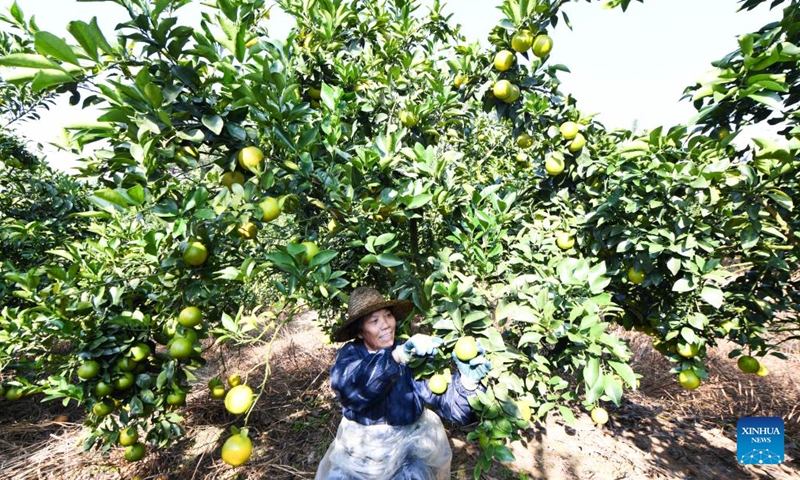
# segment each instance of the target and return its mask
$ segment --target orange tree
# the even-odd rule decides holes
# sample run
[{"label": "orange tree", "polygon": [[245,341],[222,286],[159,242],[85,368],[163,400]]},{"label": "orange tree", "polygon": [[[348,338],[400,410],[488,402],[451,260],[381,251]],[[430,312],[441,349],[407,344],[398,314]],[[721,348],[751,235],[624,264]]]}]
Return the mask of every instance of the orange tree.
[{"label": "orange tree", "polygon": [[[473,406],[481,419],[470,436],[485,448],[478,473],[494,458],[511,459],[505,440],[553,410],[571,422],[576,408],[591,409],[601,401],[620,402],[624,390],[637,384],[626,343],[612,333],[614,324],[647,332],[683,377],[708,378],[702,359],[719,338],[729,338],[757,356],[777,351],[764,334],[781,325],[774,314],[793,310],[796,249],[797,143],[793,111],[798,55],[792,22],[798,3],[787,6],[782,23],[741,42],[742,49],[718,63],[720,76],[688,90],[701,110],[687,125],[645,133],[610,131],[578,110],[575,99],[559,90],[557,50],[547,33],[559,22],[564,1],[505,0],[500,7],[506,17],[490,34],[488,47],[466,41],[436,1],[426,15],[414,1],[282,0],[277,3],[298,22],[286,40],[271,38],[263,0],[207,1],[199,28],[179,25],[177,12],[189,1],[112,0],[128,9],[131,19],[118,26],[116,39],[107,39],[94,22],[70,21],[68,41],[37,29],[18,12],[4,18],[19,34],[21,48],[0,58],[15,83],[37,93],[66,88],[81,104],[101,109],[96,123],[72,126],[69,147],[84,157],[80,175],[91,184],[88,235],[41,254],[42,270],[5,275],[6,289],[50,294],[21,296],[27,302],[2,314],[4,332],[25,327],[25,317],[63,325],[60,341],[69,359],[34,371],[13,367],[8,374],[53,398],[75,399],[92,408],[90,445],[112,446],[122,425],[142,426],[151,445],[165,445],[182,432],[174,398],[192,388],[193,371],[203,364],[203,337],[247,341],[240,313],[256,306],[247,286],[266,284],[272,312],[320,309],[324,328],[333,328],[351,287],[366,284],[414,301],[425,327],[452,344],[466,334],[480,338],[494,367]],[[772,114],[783,114],[782,142],[732,143],[738,129]],[[198,306],[204,318],[196,328],[178,323],[179,311]],[[427,377],[447,366],[446,355],[417,371]],[[143,344],[152,353],[135,360]]]}]

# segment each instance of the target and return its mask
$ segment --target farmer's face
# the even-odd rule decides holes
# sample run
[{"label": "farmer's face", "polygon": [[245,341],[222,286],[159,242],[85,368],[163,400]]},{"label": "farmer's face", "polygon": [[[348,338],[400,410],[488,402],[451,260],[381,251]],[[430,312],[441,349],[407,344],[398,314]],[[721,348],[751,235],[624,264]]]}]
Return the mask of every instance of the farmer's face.
[{"label": "farmer's face", "polygon": [[369,351],[373,352],[383,348],[393,347],[394,343],[394,338],[396,321],[390,309],[381,309],[370,314],[365,317],[359,336],[363,340],[365,345]]}]

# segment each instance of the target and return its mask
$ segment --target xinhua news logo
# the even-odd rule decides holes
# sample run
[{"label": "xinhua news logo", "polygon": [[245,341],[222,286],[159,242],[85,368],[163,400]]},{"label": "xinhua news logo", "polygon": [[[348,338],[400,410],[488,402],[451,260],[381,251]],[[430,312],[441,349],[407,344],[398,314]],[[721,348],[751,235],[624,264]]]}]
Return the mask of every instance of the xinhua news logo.
[{"label": "xinhua news logo", "polygon": [[737,423],[737,461],[742,464],[778,464],[784,462],[784,423],[782,419],[777,417],[743,417]]}]

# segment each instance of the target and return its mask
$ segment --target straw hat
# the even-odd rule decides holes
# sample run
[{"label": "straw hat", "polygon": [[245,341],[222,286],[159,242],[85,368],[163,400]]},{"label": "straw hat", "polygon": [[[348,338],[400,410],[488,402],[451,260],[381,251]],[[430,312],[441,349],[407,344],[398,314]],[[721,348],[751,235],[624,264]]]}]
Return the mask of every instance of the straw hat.
[{"label": "straw hat", "polygon": [[334,340],[338,342],[343,342],[354,338],[358,332],[355,329],[357,321],[364,316],[381,309],[389,308],[397,321],[404,320],[413,308],[413,302],[406,300],[387,300],[376,289],[368,287],[358,287],[352,291],[349,299],[348,306],[347,318],[343,324],[339,327],[334,336]]}]

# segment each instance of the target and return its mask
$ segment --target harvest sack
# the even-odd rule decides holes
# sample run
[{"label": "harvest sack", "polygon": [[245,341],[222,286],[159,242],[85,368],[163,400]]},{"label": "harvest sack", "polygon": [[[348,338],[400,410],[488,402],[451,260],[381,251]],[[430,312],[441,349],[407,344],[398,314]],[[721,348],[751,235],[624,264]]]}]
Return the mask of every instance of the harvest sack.
[{"label": "harvest sack", "polygon": [[439,417],[432,411],[426,409],[415,423],[403,426],[377,425],[365,426],[344,417],[339,426],[336,437],[328,449],[319,466],[315,480],[447,480],[450,476],[450,470],[452,454],[445,430]]}]

